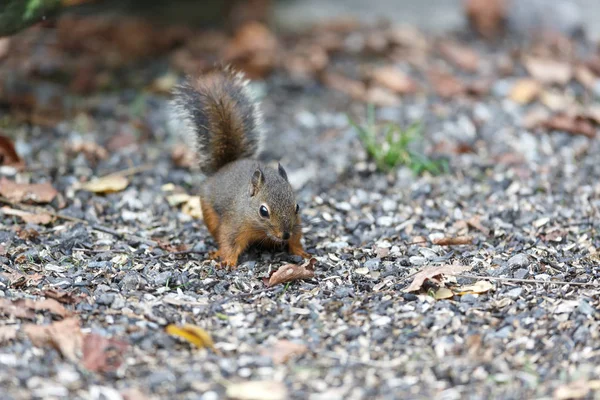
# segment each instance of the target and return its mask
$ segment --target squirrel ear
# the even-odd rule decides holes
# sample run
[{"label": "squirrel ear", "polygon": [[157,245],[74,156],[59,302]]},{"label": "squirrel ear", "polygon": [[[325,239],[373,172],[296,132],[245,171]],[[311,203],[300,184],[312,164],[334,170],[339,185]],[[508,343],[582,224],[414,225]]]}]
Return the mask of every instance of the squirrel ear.
[{"label": "squirrel ear", "polygon": [[278,164],[278,171],[281,177],[283,177],[287,182],[288,180],[287,174],[285,170],[279,162]]},{"label": "squirrel ear", "polygon": [[251,179],[250,195],[253,196],[256,194],[264,182],[264,175],[260,168],[257,168],[254,172]]}]

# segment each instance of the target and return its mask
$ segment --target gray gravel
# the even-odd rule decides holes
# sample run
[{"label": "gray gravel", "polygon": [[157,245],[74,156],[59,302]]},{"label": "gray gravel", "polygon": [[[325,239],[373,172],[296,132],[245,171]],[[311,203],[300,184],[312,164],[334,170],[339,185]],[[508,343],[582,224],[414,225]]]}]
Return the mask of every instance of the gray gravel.
[{"label": "gray gravel", "polygon": [[[226,398],[240,382],[275,381],[283,386],[256,395],[260,399],[284,389],[283,399],[393,399],[397,398],[484,399],[556,398],[574,382],[582,381],[587,398],[600,398],[600,287],[598,210],[600,206],[600,145],[597,139],[523,128],[520,120],[530,106],[516,105],[497,89],[487,96],[441,99],[431,94],[403,98],[400,106],[378,108],[378,116],[406,123],[421,117],[425,126],[426,145],[470,143],[474,151],[449,155],[451,174],[415,176],[404,167],[387,174],[375,172],[346,116],[364,116],[365,106],[321,85],[292,83],[279,71],[262,83],[268,137],[264,160],[284,164],[297,190],[304,220],[306,249],[318,259],[315,278],[267,289],[262,279],[294,257],[250,250],[236,271],[220,270],[207,256],[216,246],[201,222],[168,203],[165,185],[171,184],[189,194],[197,193],[202,176],[173,164],[170,148],[179,140],[166,129],[166,97],[152,94],[144,95],[142,115],[148,134],[131,115],[136,92],[95,93],[90,96],[91,111],[53,127],[9,125],[27,164],[41,166],[22,173],[3,166],[0,175],[35,182],[51,181],[67,205],[60,213],[87,220],[113,230],[102,232],[91,225],[61,220],[48,226],[26,225],[13,217],[0,215],[0,299],[43,299],[50,288],[80,296],[63,306],[79,317],[83,331],[128,342],[121,365],[111,372],[93,373],[49,346],[35,346],[21,330],[15,339],[0,342],[0,399],[56,398],[107,399],[169,398],[204,399]],[[414,274],[427,267],[455,263],[472,266],[469,276],[489,277],[494,289],[481,294],[469,293],[435,301],[435,284],[429,283],[422,292],[404,293]],[[105,196],[71,189],[76,181],[146,164],[153,167],[132,175],[128,189]],[[111,151],[108,158],[95,163],[80,154],[67,154],[65,145],[79,139],[105,144],[112,136],[134,131],[134,144]],[[164,332],[168,323],[199,325],[211,335],[220,354],[197,348]],[[265,352],[284,339],[307,347],[305,352],[279,365]],[[0,326],[44,325],[62,318],[40,309],[29,319],[4,313]],[[430,244],[433,237],[473,235],[474,244],[446,247]],[[41,274],[41,280],[11,285],[8,273]],[[196,250],[190,254],[171,254],[148,239]],[[505,53],[505,48],[488,49],[475,42],[486,58]],[[479,279],[458,276],[453,284],[468,285]]]}]

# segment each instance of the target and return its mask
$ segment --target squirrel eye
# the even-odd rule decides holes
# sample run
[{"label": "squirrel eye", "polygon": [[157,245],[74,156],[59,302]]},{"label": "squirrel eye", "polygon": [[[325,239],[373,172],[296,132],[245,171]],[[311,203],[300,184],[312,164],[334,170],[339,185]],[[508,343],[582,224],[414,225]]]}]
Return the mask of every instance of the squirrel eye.
[{"label": "squirrel eye", "polygon": [[300,213],[299,212],[299,206],[300,205],[296,204],[295,211],[296,214]]},{"label": "squirrel eye", "polygon": [[264,218],[269,218],[269,212],[266,206],[265,205],[261,205],[259,209],[260,216]]}]

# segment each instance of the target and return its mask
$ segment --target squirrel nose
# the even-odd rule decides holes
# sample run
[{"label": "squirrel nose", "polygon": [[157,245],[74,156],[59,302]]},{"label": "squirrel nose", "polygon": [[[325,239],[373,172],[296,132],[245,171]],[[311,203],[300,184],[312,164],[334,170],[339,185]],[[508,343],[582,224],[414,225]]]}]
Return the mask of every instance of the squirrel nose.
[{"label": "squirrel nose", "polygon": [[284,240],[288,240],[290,237],[290,233],[288,232],[284,232],[282,235],[282,239]]}]

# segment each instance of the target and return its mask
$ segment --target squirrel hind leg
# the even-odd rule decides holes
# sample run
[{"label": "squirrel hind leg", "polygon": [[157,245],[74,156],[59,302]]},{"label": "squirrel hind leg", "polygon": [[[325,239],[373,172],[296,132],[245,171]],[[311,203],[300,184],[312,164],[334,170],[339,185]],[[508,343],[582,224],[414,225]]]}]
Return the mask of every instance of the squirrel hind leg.
[{"label": "squirrel hind leg", "polygon": [[206,202],[201,199],[201,206],[204,222],[208,229],[210,233],[214,238],[218,240],[219,236],[219,230],[220,220],[219,216],[212,206],[207,202]]}]

